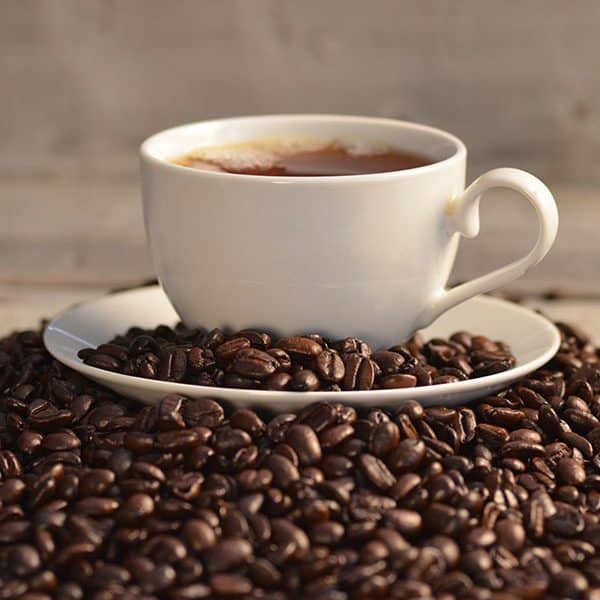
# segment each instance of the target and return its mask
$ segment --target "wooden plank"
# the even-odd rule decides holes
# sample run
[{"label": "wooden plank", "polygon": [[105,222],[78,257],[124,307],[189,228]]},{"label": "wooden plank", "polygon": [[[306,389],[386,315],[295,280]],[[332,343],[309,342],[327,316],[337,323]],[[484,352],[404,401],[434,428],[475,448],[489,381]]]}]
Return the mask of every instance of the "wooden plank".
[{"label": "wooden plank", "polygon": [[[24,180],[0,178],[0,253],[4,259],[0,262],[0,283],[38,283],[111,286],[132,285],[153,275],[146,247],[138,185],[135,177],[123,178],[105,175],[89,175],[69,178]],[[558,288],[575,295],[600,296],[598,225],[600,218],[599,188],[556,186],[554,190],[560,208],[561,224],[557,243],[547,258],[526,276],[508,287],[510,291],[541,293]],[[537,229],[535,215],[525,201],[509,191],[493,191],[481,202],[482,230],[477,240],[463,240],[454,275],[454,280],[466,280],[502,265],[526,253],[533,244]],[[402,239],[398,239],[398,250],[403,252]]]},{"label": "wooden plank", "polygon": [[130,0],[122,3],[103,0],[3,0],[0,28],[0,79],[3,83],[0,164],[15,171],[81,169],[135,170],[135,147],[142,138],[166,126],[219,116],[279,112],[331,112],[407,118],[447,128],[464,138],[470,147],[473,176],[486,169],[507,164],[530,169],[555,182],[600,181],[597,159],[599,148],[600,79],[597,75],[597,32],[600,4],[591,0],[534,0],[493,4],[472,0],[457,2],[379,0],[369,11],[362,0],[297,1],[293,0],[222,0],[218,2],[181,1],[165,6],[164,0]]},{"label": "wooden plank", "polygon": [[[37,327],[41,319],[52,317],[68,306],[100,295],[107,292],[107,288],[76,286],[31,286],[0,284],[0,336],[17,329]],[[600,301],[572,300],[547,301],[536,298],[528,298],[525,303],[533,308],[540,308],[549,318],[577,324],[592,335],[600,345]]]}]

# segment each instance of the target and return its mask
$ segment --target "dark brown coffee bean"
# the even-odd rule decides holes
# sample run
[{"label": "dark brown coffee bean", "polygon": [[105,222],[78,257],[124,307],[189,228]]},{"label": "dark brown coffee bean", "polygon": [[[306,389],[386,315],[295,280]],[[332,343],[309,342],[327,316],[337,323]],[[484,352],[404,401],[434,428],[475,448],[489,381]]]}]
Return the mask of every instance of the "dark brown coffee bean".
[{"label": "dark brown coffee bean", "polygon": [[278,363],[275,358],[263,351],[253,348],[239,350],[236,354],[231,363],[232,370],[239,375],[246,378],[262,380],[275,373],[278,367]]},{"label": "dark brown coffee bean", "polygon": [[187,545],[196,553],[200,553],[209,548],[215,545],[216,541],[214,530],[208,523],[200,519],[190,519],[184,524],[182,532]]},{"label": "dark brown coffee bean", "polygon": [[322,431],[319,435],[319,440],[322,448],[327,449],[334,447],[341,443],[354,434],[354,429],[351,424],[345,423],[343,424],[328,428]]},{"label": "dark brown coffee bean", "polygon": [[330,403],[323,402],[319,402],[309,406],[299,413],[297,421],[308,426],[318,433],[326,427],[333,424],[337,421],[339,416],[335,405]]},{"label": "dark brown coffee bean", "polygon": [[372,350],[368,344],[359,338],[353,337],[349,337],[333,342],[329,345],[341,354],[348,354],[355,353],[365,357],[370,357],[372,353]]},{"label": "dark brown coffee bean", "polygon": [[70,410],[59,410],[50,405],[38,411],[32,412],[28,418],[28,423],[35,429],[44,432],[51,431],[68,426],[71,422],[73,415]]},{"label": "dark brown coffee bean", "polygon": [[520,522],[512,519],[504,519],[496,522],[495,529],[496,534],[500,543],[512,552],[519,552],[527,540],[525,530]]},{"label": "dark brown coffee bean", "polygon": [[250,348],[251,344],[247,338],[243,337],[237,337],[224,342],[215,348],[215,357],[220,364],[229,364],[240,350]]},{"label": "dark brown coffee bean", "polygon": [[400,440],[400,431],[397,425],[390,421],[388,422],[384,422],[377,425],[370,436],[369,442],[371,451],[375,456],[384,457],[397,447]]},{"label": "dark brown coffee bean", "polygon": [[376,372],[376,366],[374,362],[368,358],[359,354],[352,353],[346,354],[344,359],[345,373],[341,383],[342,390],[368,390],[372,388],[374,383]]},{"label": "dark brown coffee bean", "polygon": [[503,427],[497,426],[486,423],[482,423],[476,426],[476,435],[485,443],[494,448],[498,448],[509,439],[509,432]]},{"label": "dark brown coffee bean", "polygon": [[95,351],[92,355],[87,355],[84,361],[86,364],[100,369],[112,371],[116,371],[120,368],[120,363],[117,359],[109,355],[96,352]]},{"label": "dark brown coffee bean", "polygon": [[155,505],[153,500],[148,494],[132,494],[127,500],[119,509],[117,516],[119,520],[127,522],[134,522],[153,514]]},{"label": "dark brown coffee bean", "polygon": [[560,435],[560,437],[563,441],[572,446],[581,452],[584,457],[588,459],[593,456],[593,447],[591,443],[584,437],[574,432],[570,431],[563,431]]},{"label": "dark brown coffee bean", "polygon": [[426,447],[422,440],[407,439],[401,441],[394,451],[387,457],[387,463],[391,470],[396,473],[414,471],[421,463],[425,457]]},{"label": "dark brown coffee bean", "polygon": [[373,455],[367,454],[360,455],[358,464],[364,474],[373,485],[379,489],[385,490],[393,486],[396,480],[383,461]]},{"label": "dark brown coffee bean", "polygon": [[278,366],[277,370],[280,372],[287,372],[291,369],[292,361],[290,355],[284,350],[280,348],[269,348],[266,352],[277,361]]},{"label": "dark brown coffee bean", "polygon": [[251,545],[245,540],[241,538],[233,538],[220,541],[206,549],[203,554],[206,568],[210,573],[226,571],[237,568],[249,562],[253,554]]},{"label": "dark brown coffee bean", "polygon": [[321,460],[322,456],[321,446],[318,438],[314,430],[310,426],[299,424],[293,424],[287,430],[285,438],[287,443],[294,449],[298,456],[300,463],[304,466],[314,464]]},{"label": "dark brown coffee bean", "polygon": [[389,375],[381,379],[381,387],[388,389],[402,388],[415,387],[417,384],[417,376],[410,374],[403,373],[399,374]]},{"label": "dark brown coffee bean", "polygon": [[155,444],[158,449],[169,451],[176,451],[194,447],[200,444],[202,440],[200,436],[196,431],[188,429],[182,429],[162,432],[158,433],[155,439]]},{"label": "dark brown coffee bean", "polygon": [[187,365],[191,371],[199,373],[213,369],[215,365],[215,357],[213,351],[207,348],[196,346],[191,348],[187,354]]},{"label": "dark brown coffee bean", "polygon": [[248,339],[251,343],[253,347],[262,350],[266,350],[270,349],[272,342],[271,336],[267,333],[249,329],[245,329],[237,333],[234,337],[244,337]]},{"label": "dark brown coffee bean", "polygon": [[559,597],[570,598],[582,598],[588,587],[588,583],[584,575],[575,569],[569,568],[565,568],[553,575],[550,590]]},{"label": "dark brown coffee bean", "polygon": [[415,473],[407,473],[400,476],[390,489],[388,492],[390,496],[399,501],[407,497],[421,485],[421,477]]},{"label": "dark brown coffee bean", "polygon": [[254,582],[263,587],[271,589],[279,585],[282,580],[282,576],[279,570],[272,563],[265,559],[257,558],[249,567],[249,574]]},{"label": "dark brown coffee bean", "polygon": [[310,538],[313,543],[326,546],[334,546],[340,542],[344,535],[344,528],[341,523],[334,521],[323,521],[325,522],[318,523],[312,526],[310,530]]},{"label": "dark brown coffee bean", "polygon": [[272,472],[274,481],[277,486],[282,489],[288,488],[293,482],[298,480],[300,477],[298,470],[289,459],[279,454],[271,454],[265,462],[265,466]]},{"label": "dark brown coffee bean", "polygon": [[238,597],[245,596],[251,592],[252,586],[251,581],[241,575],[225,574],[216,574],[211,577],[209,582],[212,590],[216,597],[227,597],[229,598],[233,596]]},{"label": "dark brown coffee bean", "polygon": [[41,446],[43,439],[42,433],[35,432],[27,429],[20,434],[16,441],[16,446],[24,455],[32,455]]},{"label": "dark brown coffee bean", "polygon": [[37,551],[33,546],[23,544],[13,546],[8,555],[8,567],[14,576],[19,577],[26,577],[30,575],[38,569],[41,563],[40,557]]},{"label": "dark brown coffee bean", "polygon": [[162,430],[171,430],[185,427],[185,422],[183,418],[182,411],[185,399],[183,397],[176,394],[170,394],[162,399],[158,406],[158,410],[157,414],[158,420],[158,427]]},{"label": "dark brown coffee bean", "polygon": [[420,514],[416,511],[398,508],[385,512],[385,520],[397,531],[404,536],[413,537],[420,533],[422,525],[422,519]]},{"label": "dark brown coffee bean", "polygon": [[[264,423],[252,410],[225,411],[217,401],[171,396],[152,407],[140,407],[99,388],[46,357],[36,335],[29,346],[18,335],[0,341],[0,377],[5,395],[0,400],[0,558],[1,595],[87,597],[246,597],[284,598],[309,593],[317,598],[432,597],[490,598],[494,595],[588,597],[600,582],[596,554],[600,546],[600,397],[596,349],[564,327],[561,356],[515,386],[470,407],[423,407],[414,401],[403,404],[394,416],[377,407],[361,413],[339,402],[315,404]],[[505,344],[462,333],[449,341],[415,338],[384,355],[380,366],[364,343],[353,338],[331,344],[316,334],[303,338],[320,346],[316,356],[289,356],[282,348],[266,355],[278,368],[263,380],[247,378],[262,389],[274,377],[290,377],[312,368],[320,390],[334,387],[317,368],[315,358],[339,348],[341,359],[356,365],[375,364],[373,386],[381,388],[385,377],[411,375],[419,385],[456,379],[498,361],[512,362]],[[185,382],[222,385],[225,376],[243,376],[210,363],[210,345],[226,341],[218,331],[212,337],[180,325],[147,331],[134,328],[111,341],[101,354],[114,355],[121,368],[133,374],[144,357],[158,370],[158,357],[179,350],[186,354]],[[253,357],[270,345],[262,332],[240,332],[234,335],[250,340]],[[153,341],[144,343],[132,354],[132,340],[146,334]],[[201,365],[195,372],[189,362],[195,347]],[[287,356],[290,364],[282,369],[280,358]]]},{"label": "dark brown coffee bean", "polygon": [[80,447],[81,443],[79,439],[72,431],[67,430],[61,432],[51,433],[44,437],[41,446],[43,448],[51,451],[72,450]]},{"label": "dark brown coffee bean", "polygon": [[91,496],[99,496],[103,495],[109,486],[113,484],[115,480],[115,476],[114,472],[107,469],[93,469],[83,474],[79,483],[79,492],[82,497]]},{"label": "dark brown coffee bean", "polygon": [[183,416],[188,426],[201,426],[213,428],[221,424],[224,419],[224,412],[222,407],[214,400],[207,398],[201,398],[203,399],[188,400],[183,409]]},{"label": "dark brown coffee bean", "polygon": [[317,357],[323,349],[320,343],[307,337],[289,337],[280,339],[275,346],[285,351],[295,360],[308,360]]},{"label": "dark brown coffee bean", "polygon": [[310,542],[305,532],[290,521],[282,518],[276,518],[271,521],[272,533],[272,539],[275,544],[288,552],[290,557],[300,560],[306,556],[310,546]]},{"label": "dark brown coffee bean", "polygon": [[105,516],[111,514],[117,509],[119,505],[117,501],[113,499],[105,497],[94,497],[90,496],[90,497],[80,500],[73,506],[73,511],[90,516]]},{"label": "dark brown coffee bean", "polygon": [[345,370],[344,362],[338,353],[331,350],[324,350],[315,358],[315,371],[322,380],[332,382],[339,383],[344,378]]},{"label": "dark brown coffee bean", "polygon": [[377,364],[381,370],[383,376],[398,374],[402,368],[405,362],[404,356],[400,353],[388,351],[379,351],[374,353],[371,357]]},{"label": "dark brown coffee bean", "polygon": [[320,384],[317,376],[313,371],[306,369],[302,369],[293,375],[288,384],[288,389],[299,392],[306,391],[313,391],[318,389]]},{"label": "dark brown coffee bean", "polygon": [[144,354],[149,352],[156,353],[159,351],[159,343],[150,335],[142,334],[132,339],[129,346],[129,354],[134,356]]},{"label": "dark brown coffee bean", "polygon": [[289,373],[285,372],[279,372],[270,376],[264,381],[263,385],[264,389],[271,390],[282,390],[286,388],[291,381],[292,377]]},{"label": "dark brown coffee bean", "polygon": [[561,482],[567,485],[580,485],[585,481],[586,477],[585,468],[582,463],[570,458],[563,458],[558,462],[557,474]]},{"label": "dark brown coffee bean", "polygon": [[504,444],[501,449],[501,453],[503,457],[515,457],[517,458],[526,459],[538,456],[544,456],[545,450],[543,446],[539,444],[534,444],[529,442],[519,441],[511,441]]},{"label": "dark brown coffee bean", "polygon": [[0,475],[5,479],[17,477],[21,476],[22,470],[21,463],[15,454],[9,450],[0,450]]}]

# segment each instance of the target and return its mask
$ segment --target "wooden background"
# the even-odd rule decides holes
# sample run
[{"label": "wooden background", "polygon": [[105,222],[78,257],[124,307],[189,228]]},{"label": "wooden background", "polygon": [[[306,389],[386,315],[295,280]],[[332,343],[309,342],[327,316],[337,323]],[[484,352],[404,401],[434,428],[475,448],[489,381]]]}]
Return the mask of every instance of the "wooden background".
[{"label": "wooden background", "polygon": [[[170,125],[220,116],[277,112],[329,112],[385,116],[419,121],[451,130],[465,140],[470,150],[469,179],[495,166],[516,166],[530,170],[550,184],[560,205],[561,227],[558,244],[542,264],[508,290],[536,294],[557,289],[588,307],[600,294],[600,72],[598,68],[600,5],[596,0],[462,1],[334,0],[126,0],[3,0],[0,7],[0,305],[11,324],[20,325],[41,314],[114,286],[134,284],[152,275],[143,235],[137,180],[137,145],[148,135]],[[481,237],[462,246],[455,274],[457,280],[474,276],[525,253],[535,239],[535,218],[524,201],[499,191],[483,201]]]}]

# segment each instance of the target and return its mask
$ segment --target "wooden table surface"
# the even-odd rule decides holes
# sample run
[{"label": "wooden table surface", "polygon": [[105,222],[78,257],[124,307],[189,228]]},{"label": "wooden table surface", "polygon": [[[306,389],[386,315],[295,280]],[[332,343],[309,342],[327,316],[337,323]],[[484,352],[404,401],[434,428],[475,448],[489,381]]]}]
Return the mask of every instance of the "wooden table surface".
[{"label": "wooden table surface", "polygon": [[[50,318],[68,306],[109,292],[108,288],[92,286],[58,285],[20,285],[0,284],[0,336],[16,329],[35,328],[43,318]],[[549,300],[535,296],[525,297],[524,302],[533,308],[541,309],[550,318],[576,324],[592,335],[596,342],[600,344],[600,300],[588,299],[571,299]]]}]

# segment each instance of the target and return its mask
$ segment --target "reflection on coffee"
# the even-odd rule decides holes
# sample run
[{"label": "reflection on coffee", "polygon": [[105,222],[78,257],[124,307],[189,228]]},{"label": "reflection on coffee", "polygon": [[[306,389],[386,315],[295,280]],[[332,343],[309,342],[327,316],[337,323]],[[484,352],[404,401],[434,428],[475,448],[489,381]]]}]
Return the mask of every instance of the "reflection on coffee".
[{"label": "reflection on coffee", "polygon": [[434,161],[422,155],[402,150],[378,143],[364,142],[343,142],[302,138],[287,138],[250,141],[242,143],[198,148],[187,154],[171,161],[175,164],[197,169],[249,175],[302,177],[307,176],[327,176],[354,175],[398,171],[428,165]]}]

